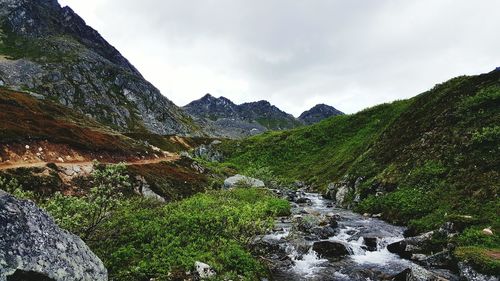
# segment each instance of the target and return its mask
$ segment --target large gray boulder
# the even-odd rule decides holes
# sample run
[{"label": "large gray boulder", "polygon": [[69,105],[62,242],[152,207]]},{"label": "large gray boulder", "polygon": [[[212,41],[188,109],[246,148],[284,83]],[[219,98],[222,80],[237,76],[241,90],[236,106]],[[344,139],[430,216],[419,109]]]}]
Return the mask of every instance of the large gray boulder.
[{"label": "large gray boulder", "polygon": [[80,238],[58,227],[50,216],[40,209],[32,201],[18,200],[0,189],[0,281],[13,280],[42,280],[73,281],[77,280],[86,281],[95,281],[108,280],[107,271],[100,259],[94,254]]},{"label": "large gray boulder", "polygon": [[240,185],[259,188],[261,187],[265,187],[265,186],[264,182],[258,179],[253,178],[237,174],[237,175],[227,178],[224,182],[224,187],[230,189],[228,188],[233,188],[238,186]]}]

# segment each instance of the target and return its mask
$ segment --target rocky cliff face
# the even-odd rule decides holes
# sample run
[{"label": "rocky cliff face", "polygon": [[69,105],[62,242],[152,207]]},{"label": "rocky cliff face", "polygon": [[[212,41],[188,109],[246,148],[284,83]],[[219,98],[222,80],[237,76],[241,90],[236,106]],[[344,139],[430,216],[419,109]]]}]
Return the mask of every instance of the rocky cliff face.
[{"label": "rocky cliff face", "polygon": [[182,108],[201,123],[204,124],[205,129],[209,134],[220,137],[238,138],[261,133],[270,130],[281,130],[294,128],[303,124],[291,115],[285,112],[265,101],[254,102],[237,105],[225,97],[216,98],[208,94],[198,100],[194,101]]},{"label": "rocky cliff face", "polygon": [[324,119],[334,116],[341,115],[345,114],[344,113],[331,106],[330,106],[323,104],[318,104],[309,110],[304,112],[300,115],[298,119],[305,123],[307,125],[313,124],[319,122]]},{"label": "rocky cliff face", "polygon": [[80,238],[64,230],[60,229],[48,215],[37,207],[32,202],[19,200],[1,190],[0,192],[0,281],[13,280],[52,280],[59,281],[82,280],[90,280],[103,281],[108,279],[107,271],[99,258],[95,256]]},{"label": "rocky cliff face", "polygon": [[81,18],[68,7],[61,7],[56,0],[0,0],[0,20],[1,26],[0,39],[0,85],[22,90],[35,92],[88,115],[107,125],[122,131],[148,131],[159,134],[196,134],[199,130],[190,117],[159,92],[154,86],[144,79],[135,67]]}]

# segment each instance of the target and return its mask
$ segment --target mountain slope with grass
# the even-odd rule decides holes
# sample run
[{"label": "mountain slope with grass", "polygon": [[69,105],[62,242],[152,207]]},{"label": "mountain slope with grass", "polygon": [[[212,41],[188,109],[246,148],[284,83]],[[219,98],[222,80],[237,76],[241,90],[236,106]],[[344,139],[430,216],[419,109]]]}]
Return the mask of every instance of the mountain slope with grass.
[{"label": "mountain slope with grass", "polygon": [[135,67],[81,18],[68,7],[61,7],[56,0],[9,0],[0,2],[0,85],[19,90],[28,90],[44,96],[91,117],[106,125],[123,132],[149,132],[161,134],[200,135],[200,129],[189,116],[158,91],[154,86],[144,79]]},{"label": "mountain slope with grass", "polygon": [[[466,228],[458,246],[473,247],[474,251],[466,251],[469,258],[494,260],[492,267],[498,269],[498,256],[500,224],[499,216],[500,202],[498,196],[500,186],[500,70],[481,75],[458,77],[437,85],[432,89],[411,99],[377,106],[352,115],[334,117],[311,126],[283,132],[272,132],[237,142],[225,142],[221,148],[226,156],[226,164],[251,174],[260,171],[268,171],[285,183],[291,180],[303,180],[337,201],[340,205],[352,208],[363,213],[381,213],[383,218],[389,221],[410,226],[410,231],[416,233],[439,228],[444,222],[451,221]],[[482,236],[481,229],[490,227],[495,235],[489,237]]]}]

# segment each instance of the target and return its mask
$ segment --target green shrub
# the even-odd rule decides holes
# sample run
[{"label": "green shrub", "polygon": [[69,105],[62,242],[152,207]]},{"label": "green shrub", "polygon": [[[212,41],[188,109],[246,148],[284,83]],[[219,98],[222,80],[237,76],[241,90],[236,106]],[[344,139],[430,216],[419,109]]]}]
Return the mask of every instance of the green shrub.
[{"label": "green shrub", "polygon": [[425,192],[419,189],[413,188],[401,188],[393,192],[378,197],[372,195],[365,199],[357,206],[356,210],[360,212],[378,213],[382,213],[384,218],[396,223],[403,223],[413,219],[420,218],[429,213],[433,208],[432,200],[430,200],[429,195]]},{"label": "green shrub", "polygon": [[480,130],[476,131],[472,133],[472,140],[474,143],[495,142],[499,142],[500,140],[500,126],[493,126],[491,127],[485,127]]},{"label": "green shrub", "polygon": [[484,247],[493,248],[500,246],[500,238],[498,234],[495,234],[490,236],[482,233],[482,228],[478,227],[472,227],[466,229],[458,236],[457,241],[459,245],[466,246],[480,246]]},{"label": "green shrub", "polygon": [[119,207],[122,191],[130,187],[128,175],[125,174],[127,168],[122,164],[102,166],[97,164],[93,165],[97,168],[92,173],[91,180],[93,185],[88,194],[82,197],[67,196],[57,193],[51,198],[44,202],[42,206],[52,215],[60,226],[78,235],[85,240],[95,239],[96,234],[107,220],[112,216],[114,211]]},{"label": "green shrub", "polygon": [[20,199],[28,199],[33,200],[35,197],[34,193],[30,191],[25,191],[19,183],[15,178],[13,179],[8,180],[4,177],[0,177],[0,189],[1,189]]}]

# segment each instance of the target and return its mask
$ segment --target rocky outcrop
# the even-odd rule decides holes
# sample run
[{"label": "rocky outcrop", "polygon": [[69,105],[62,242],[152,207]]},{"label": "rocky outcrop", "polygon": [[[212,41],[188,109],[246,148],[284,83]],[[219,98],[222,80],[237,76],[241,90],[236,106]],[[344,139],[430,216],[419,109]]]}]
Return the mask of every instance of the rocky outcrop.
[{"label": "rocky outcrop", "polygon": [[224,188],[234,188],[239,186],[248,187],[254,187],[258,188],[265,187],[265,183],[262,181],[258,179],[253,178],[241,175],[237,175],[227,178],[224,182]]},{"label": "rocky outcrop", "polygon": [[194,157],[202,158],[203,159],[212,162],[220,162],[223,160],[223,156],[221,152],[217,149],[217,145],[221,144],[221,141],[217,140],[214,140],[213,142],[207,145],[203,144],[198,147],[195,148],[193,152]]},{"label": "rocky outcrop", "polygon": [[0,192],[0,281],[4,281],[19,278],[16,280],[44,280],[67,281],[79,280],[86,281],[94,280],[98,281],[107,280],[107,271],[99,258],[95,256],[80,238],[58,227],[50,216],[35,206],[34,202],[19,200],[1,190]]},{"label": "rocky outcrop", "polygon": [[209,134],[216,137],[239,138],[258,134],[270,130],[281,130],[294,128],[304,124],[291,115],[282,111],[278,108],[265,101],[246,103],[239,105],[235,104],[225,97],[216,98],[209,94],[207,94],[199,100],[195,100],[182,108],[191,115],[196,120],[203,125],[205,131]]},{"label": "rocky outcrop", "polygon": [[333,116],[344,115],[344,113],[331,106],[323,104],[318,104],[309,110],[304,112],[300,115],[298,119],[305,123],[306,125],[310,125],[321,121],[325,119]]},{"label": "rocky outcrop", "polygon": [[19,90],[28,90],[72,108],[116,129],[123,131],[147,130],[159,134],[197,134],[199,130],[188,115],[166,98],[151,84],[143,78],[136,68],[81,18],[68,7],[62,7],[55,1],[4,0],[0,2],[0,19],[3,37],[1,42],[2,58],[0,62],[0,84]]},{"label": "rocky outcrop", "polygon": [[359,188],[364,178],[359,177],[352,179],[347,174],[341,181],[329,184],[325,193],[325,197],[334,201],[338,207],[350,208],[354,204],[360,201],[360,193]]},{"label": "rocky outcrop", "polygon": [[150,186],[146,180],[143,176],[136,176],[135,178],[134,191],[138,194],[143,196],[143,197],[161,202],[165,202],[166,200],[161,196],[153,191],[150,187]]}]

